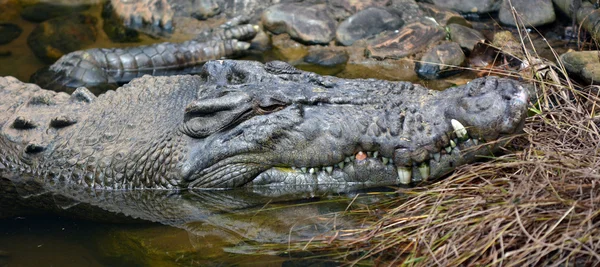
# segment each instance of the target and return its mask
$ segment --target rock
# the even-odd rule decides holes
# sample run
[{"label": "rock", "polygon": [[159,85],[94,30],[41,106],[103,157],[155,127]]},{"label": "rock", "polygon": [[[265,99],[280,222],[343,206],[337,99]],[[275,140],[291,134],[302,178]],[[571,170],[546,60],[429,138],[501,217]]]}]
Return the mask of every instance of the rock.
[{"label": "rock", "polygon": [[308,55],[303,58],[304,62],[316,65],[328,67],[334,67],[334,66],[346,64],[349,58],[347,52],[340,50],[336,51],[331,49],[319,49],[314,52],[311,51]]},{"label": "rock", "polygon": [[572,18],[576,16],[576,10],[580,8],[582,4],[582,0],[552,0],[556,8],[560,10],[570,18]]},{"label": "rock", "polygon": [[310,44],[326,44],[333,40],[335,33],[335,29],[336,23],[327,13],[325,4],[318,4],[309,6],[298,4],[278,4],[268,8],[262,15],[262,22],[265,29],[276,34],[287,33],[293,38],[302,42]]},{"label": "rock", "polygon": [[596,42],[600,42],[600,29],[597,27],[600,23],[600,13],[595,6],[588,2],[583,2],[581,6],[576,13],[577,13],[577,21],[581,26],[583,28],[589,32],[592,36]]},{"label": "rock", "polygon": [[348,53],[344,49],[344,47],[328,47],[314,46],[309,49],[309,54],[304,57],[302,63],[295,65],[296,68],[317,73],[323,75],[335,75],[343,71],[349,58]]},{"label": "rock", "polygon": [[[435,5],[440,7],[452,9],[459,12],[466,13],[485,13],[497,11],[499,10],[502,0],[431,0]],[[513,2],[519,2],[518,0]]]},{"label": "rock", "polygon": [[[551,0],[529,0],[525,1],[512,1],[512,5],[518,14],[518,15],[525,27],[534,27],[546,24],[551,23],[556,19],[554,8]],[[517,25],[512,14],[511,7],[508,0],[504,0],[499,11],[499,15],[498,16],[501,23],[508,25],[516,26]]]},{"label": "rock", "polygon": [[424,19],[419,22],[417,22],[406,25],[398,31],[387,32],[370,41],[365,52],[367,56],[379,59],[394,58],[396,59],[412,55],[426,49],[431,45],[445,38],[446,34],[444,29],[427,19]]},{"label": "rock", "polygon": [[396,10],[400,15],[405,24],[413,23],[418,21],[425,15],[415,0],[393,0],[389,8]]},{"label": "rock", "polygon": [[388,6],[391,2],[391,0],[329,0],[328,2],[330,11],[334,19],[341,21],[354,14],[370,7],[384,7]]},{"label": "rock", "polygon": [[466,58],[459,44],[452,42],[447,42],[436,46],[426,52],[420,62],[415,63],[415,70],[419,76],[425,79],[436,79],[450,76],[461,71],[461,68],[457,68],[464,64]]},{"label": "rock", "polygon": [[452,24],[459,24],[464,26],[471,27],[471,23],[468,21],[461,15],[457,12],[453,11],[449,9],[439,7],[434,5],[423,3],[419,3],[419,6],[426,17],[427,16],[434,18],[436,22],[443,26],[446,26]]},{"label": "rock", "polygon": [[54,62],[63,55],[67,53],[82,49],[94,43],[96,39],[96,30],[95,26],[97,19],[88,15],[77,14],[48,20],[38,25],[28,37],[27,42],[29,46],[37,57],[44,62],[50,64]]},{"label": "rock", "polygon": [[359,78],[371,78],[395,81],[405,81],[416,82],[419,80],[414,70],[414,61],[407,59],[395,59],[379,60],[371,58],[361,58],[363,59],[350,60],[346,65],[343,71],[335,75],[342,78],[350,78],[354,79]]},{"label": "rock", "polygon": [[355,14],[349,17],[338,25],[336,33],[336,38],[338,42],[346,46],[352,45],[357,40],[372,36],[381,32],[388,30],[398,30],[403,24],[403,22],[398,15],[384,8],[370,7]]},{"label": "rock", "polygon": [[457,24],[451,24],[447,26],[449,32],[451,40],[459,44],[464,50],[471,52],[474,48],[476,44],[480,43],[485,42],[485,38],[482,33],[474,29]]},{"label": "rock", "polygon": [[170,1],[164,0],[111,0],[111,6],[116,14],[123,19],[125,25],[136,28],[142,28],[146,23],[158,29],[169,31],[173,31],[173,21],[174,13]]},{"label": "rock", "polygon": [[12,21],[18,18],[22,9],[21,4],[18,0],[0,0],[0,21]]},{"label": "rock", "polygon": [[250,23],[259,24],[261,16],[266,9],[271,6],[276,4],[288,2],[297,2],[299,1],[291,0],[293,1],[287,0],[282,1],[280,0],[259,0],[261,1],[253,0],[216,0],[222,3],[220,5],[222,12],[227,18],[231,18],[236,17],[242,15],[246,16],[250,18]]},{"label": "rock", "polygon": [[596,50],[594,51],[580,51],[568,52],[560,56],[560,60],[564,65],[567,71],[576,75],[583,79],[588,83],[593,84],[600,84],[600,51]]},{"label": "rock", "polygon": [[272,41],[273,51],[280,60],[288,62],[297,61],[301,59],[308,54],[308,48],[304,45],[293,40],[291,38],[288,34],[282,34],[273,36]]},{"label": "rock", "polygon": [[0,23],[0,45],[9,43],[15,39],[19,37],[22,32],[22,30],[18,25],[9,23]]},{"label": "rock", "polygon": [[251,46],[250,45],[250,50],[262,51],[266,51],[272,48],[270,36],[263,31],[261,29],[256,35],[250,42]]},{"label": "rock", "polygon": [[[221,11],[218,0],[195,0],[191,1],[183,1],[178,5],[174,6],[175,13],[177,16],[180,12],[184,14],[190,14],[197,19],[204,20],[219,14]],[[181,11],[178,9],[182,9]]]},{"label": "rock", "polygon": [[118,43],[136,42],[140,41],[139,33],[135,30],[124,26],[122,19],[115,13],[113,8],[111,7],[110,2],[106,2],[103,7],[101,15],[103,19],[103,29],[104,31],[111,41]]},{"label": "rock", "polygon": [[515,57],[520,60],[526,57],[523,51],[523,47],[520,41],[509,31],[500,31],[495,33],[493,39],[492,43],[492,47],[496,48],[504,54],[507,54]]},{"label": "rock", "polygon": [[42,22],[55,17],[64,16],[73,13],[78,13],[86,10],[90,8],[90,5],[60,5],[49,3],[43,2],[39,2],[39,3],[26,7],[22,10],[21,15],[26,20],[34,22]]}]

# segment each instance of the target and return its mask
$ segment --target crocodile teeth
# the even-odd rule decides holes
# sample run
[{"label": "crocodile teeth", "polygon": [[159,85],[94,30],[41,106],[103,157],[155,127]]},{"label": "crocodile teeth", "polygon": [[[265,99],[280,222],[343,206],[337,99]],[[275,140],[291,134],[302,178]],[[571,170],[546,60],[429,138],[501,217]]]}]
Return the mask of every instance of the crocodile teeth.
[{"label": "crocodile teeth", "polygon": [[329,166],[325,167],[325,170],[331,175],[333,171],[333,166]]},{"label": "crocodile teeth", "polygon": [[316,168],[310,168],[309,171],[310,174],[314,174],[316,172],[315,169]]},{"label": "crocodile teeth", "polygon": [[439,153],[435,153],[434,152],[433,157],[435,160],[435,161],[439,162],[440,160],[441,154]]},{"label": "crocodile teeth", "polygon": [[449,154],[451,153],[452,149],[452,147],[448,146],[449,147],[445,147],[446,152]]},{"label": "crocodile teeth", "polygon": [[344,168],[344,162],[339,162],[341,163],[338,163],[339,168],[342,169]]},{"label": "crocodile teeth", "polygon": [[378,151],[376,151],[373,153],[373,157],[376,158],[377,158],[379,154]]},{"label": "crocodile teeth", "polygon": [[479,144],[479,140],[475,138],[472,139],[474,144],[477,145]]},{"label": "crocodile teeth", "polygon": [[430,175],[430,167],[425,162],[418,167],[419,172],[421,176],[424,181],[428,180],[428,179]]},{"label": "crocodile teeth", "polygon": [[452,140],[450,140],[450,145],[452,148],[456,147],[456,142],[455,142]]},{"label": "crocodile teeth", "polygon": [[305,167],[301,167],[300,169],[302,173],[306,173],[307,172],[307,168]]},{"label": "crocodile teeth", "polygon": [[344,162],[348,162],[346,163],[351,162],[351,158],[350,157],[346,157],[344,160]]},{"label": "crocodile teeth", "polygon": [[389,158],[383,157],[382,156],[382,161],[384,165],[387,165],[389,162]]},{"label": "crocodile teeth", "polygon": [[398,167],[397,170],[398,175],[398,179],[399,183],[404,184],[409,184],[411,181],[411,176],[412,172],[411,168],[403,167]]},{"label": "crocodile teeth", "polygon": [[458,121],[454,119],[451,119],[451,124],[458,138],[466,138],[467,134],[467,131],[463,125]]}]

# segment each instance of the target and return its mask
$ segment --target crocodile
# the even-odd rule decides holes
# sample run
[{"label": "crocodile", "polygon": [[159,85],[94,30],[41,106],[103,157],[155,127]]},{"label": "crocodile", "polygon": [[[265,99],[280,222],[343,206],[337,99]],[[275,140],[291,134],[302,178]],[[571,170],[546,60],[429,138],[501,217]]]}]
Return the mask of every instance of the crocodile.
[{"label": "crocodile", "polygon": [[15,182],[26,180],[44,184],[65,183],[71,186],[105,190],[229,188],[242,187],[291,187],[305,185],[334,188],[343,185],[369,187],[412,183],[441,177],[460,165],[474,161],[481,155],[488,155],[500,145],[497,141],[483,144],[517,132],[522,128],[527,109],[528,97],[526,86],[517,81],[494,77],[478,78],[465,85],[449,88],[444,91],[433,91],[417,84],[369,79],[346,79],[319,75],[299,70],[283,62],[275,61],[264,64],[250,61],[221,60],[206,62],[198,76],[141,77],[119,88],[96,97],[82,86],[70,94],[46,90],[10,77],[0,78],[0,176]]}]

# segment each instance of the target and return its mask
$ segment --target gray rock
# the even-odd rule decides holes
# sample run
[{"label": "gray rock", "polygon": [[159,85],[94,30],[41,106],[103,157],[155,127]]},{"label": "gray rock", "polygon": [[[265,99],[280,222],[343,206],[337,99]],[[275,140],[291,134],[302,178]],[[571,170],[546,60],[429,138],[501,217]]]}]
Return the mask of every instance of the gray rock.
[{"label": "gray rock", "polygon": [[470,52],[474,49],[475,45],[479,43],[485,42],[485,38],[482,33],[474,29],[457,24],[451,24],[447,26],[449,32],[451,40],[457,43],[464,49]]},{"label": "gray rock", "polygon": [[336,75],[343,71],[349,59],[349,55],[345,48],[340,46],[334,47],[312,46],[309,50],[309,54],[304,57],[302,62],[295,64],[295,67],[307,71],[318,73],[322,75]]},{"label": "gray rock", "polygon": [[582,0],[552,0],[556,8],[560,10],[570,18],[576,17],[577,15],[576,13],[578,8],[579,9],[582,5]]},{"label": "gray rock", "polygon": [[93,17],[80,14],[61,17],[59,17],[48,20],[38,25],[27,38],[27,43],[37,57],[45,63],[53,63],[64,54],[78,50],[90,45],[95,42],[97,31],[95,27],[97,19]]},{"label": "gray rock", "polygon": [[334,19],[340,21],[345,19],[350,16],[367,8],[372,7],[385,7],[390,4],[391,0],[329,0],[327,1],[330,12]]},{"label": "gray rock", "polygon": [[436,46],[426,52],[420,62],[415,63],[415,70],[419,76],[425,79],[436,79],[446,77],[458,73],[463,69],[458,68],[464,64],[466,58],[461,48],[457,43],[451,42],[447,42]]},{"label": "gray rock", "polygon": [[471,23],[468,21],[461,15],[459,13],[449,9],[429,4],[423,3],[419,3],[418,5],[426,17],[427,16],[433,18],[438,23],[443,26],[446,26],[452,24],[459,24],[464,26],[471,27]]},{"label": "gray rock", "polygon": [[[438,6],[452,9],[459,12],[466,13],[485,13],[489,12],[498,11],[500,7],[502,0],[433,0],[433,3]],[[524,1],[520,0],[518,1]]]},{"label": "gray rock", "polygon": [[206,19],[214,16],[220,13],[221,11],[218,0],[194,0],[192,1],[183,1],[183,3],[189,3],[189,5],[183,5],[181,4],[174,7],[175,13],[177,15],[180,8],[184,14],[190,13],[193,16],[198,19]]},{"label": "gray rock", "polygon": [[336,22],[328,15],[325,4],[319,4],[310,6],[298,4],[279,4],[269,7],[262,15],[262,22],[265,29],[276,34],[287,33],[293,38],[302,42],[312,44],[326,44],[334,39]]},{"label": "gray rock", "polygon": [[597,51],[580,51],[568,52],[560,56],[560,59],[567,71],[578,76],[583,79],[590,84],[600,84],[600,51],[596,50]]},{"label": "gray rock", "polygon": [[320,49],[316,51],[311,51],[308,55],[304,57],[304,62],[320,66],[331,67],[344,64],[348,61],[349,57],[346,51],[340,50],[324,49]]},{"label": "gray rock", "polygon": [[9,43],[15,39],[19,37],[22,32],[22,30],[18,25],[9,23],[0,23],[0,45]]},{"label": "gray rock", "polygon": [[261,1],[253,0],[217,0],[220,2],[220,7],[221,11],[225,14],[227,18],[231,18],[239,16],[244,16],[250,18],[250,23],[256,24],[260,21],[262,13],[269,7],[277,4],[291,2],[295,2],[288,0],[259,0]]},{"label": "gray rock", "polygon": [[420,21],[406,25],[398,31],[389,31],[382,34],[370,41],[366,49],[365,54],[369,57],[380,59],[392,58],[395,59],[413,55],[418,52],[426,50],[429,46],[445,38],[446,34],[444,29],[426,18]]},{"label": "gray rock", "polygon": [[389,8],[394,9],[400,14],[402,20],[407,24],[419,21],[425,14],[424,14],[419,5],[415,0],[393,0]]},{"label": "gray rock", "polygon": [[[518,16],[526,27],[534,27],[546,24],[551,23],[556,19],[555,11],[551,0],[528,0],[526,1],[523,0],[519,1],[512,1],[512,5],[518,14]],[[501,23],[508,25],[516,26],[517,25],[511,10],[512,10],[508,0],[504,0],[499,11],[499,19]]]},{"label": "gray rock", "polygon": [[398,15],[384,8],[370,7],[355,14],[349,17],[338,26],[336,33],[336,38],[338,42],[346,46],[352,45],[357,40],[372,36],[381,32],[388,30],[398,30],[403,24],[403,22]]}]

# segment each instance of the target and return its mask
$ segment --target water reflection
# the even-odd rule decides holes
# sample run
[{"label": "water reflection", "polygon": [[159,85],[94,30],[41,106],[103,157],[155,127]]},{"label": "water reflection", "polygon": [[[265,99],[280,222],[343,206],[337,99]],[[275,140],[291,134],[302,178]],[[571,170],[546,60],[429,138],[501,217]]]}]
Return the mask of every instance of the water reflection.
[{"label": "water reflection", "polygon": [[[27,263],[21,256],[22,251],[34,252],[36,243],[54,244],[76,254],[99,264],[122,265],[152,265],[165,266],[187,262],[183,265],[204,265],[217,261],[227,264],[249,264],[250,258],[278,266],[290,259],[281,257],[286,244],[291,241],[318,239],[322,233],[360,227],[357,223],[343,215],[346,209],[380,200],[385,195],[369,196],[355,193],[345,194],[335,192],[353,192],[353,188],[298,187],[294,188],[259,187],[230,190],[198,190],[178,191],[156,190],[129,190],[118,191],[82,189],[79,185],[40,183],[31,180],[25,183],[10,184],[18,196],[33,207],[47,209],[62,216],[101,221],[118,222],[122,224],[90,223],[83,221],[61,220],[54,217],[18,217],[14,219],[0,221],[4,234],[0,241],[0,261],[12,266]],[[41,259],[52,253],[52,248],[39,248],[32,256]],[[264,243],[281,244],[278,248],[271,251],[262,247],[257,255],[258,244]],[[18,248],[11,246],[11,240],[22,240],[26,245]],[[78,245],[83,246],[75,251],[68,248]],[[30,231],[23,231],[24,224],[29,226]],[[54,263],[62,265],[61,257]],[[149,224],[144,222],[153,222],[161,224]],[[79,264],[81,259],[73,261]]]}]

